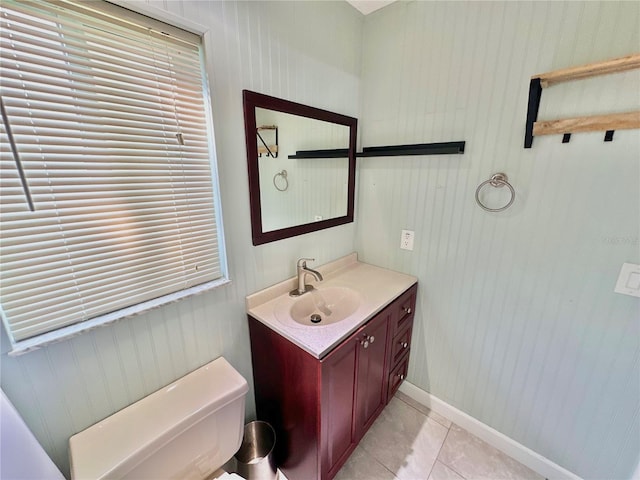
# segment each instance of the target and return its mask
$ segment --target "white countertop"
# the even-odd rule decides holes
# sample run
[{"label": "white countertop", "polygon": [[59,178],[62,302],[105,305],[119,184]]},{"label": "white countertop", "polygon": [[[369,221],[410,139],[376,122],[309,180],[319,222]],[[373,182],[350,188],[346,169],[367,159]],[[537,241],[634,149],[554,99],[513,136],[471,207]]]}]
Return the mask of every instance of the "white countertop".
[{"label": "white countertop", "polygon": [[[293,277],[287,280],[257,292],[246,297],[246,306],[248,314],[289,340],[315,357],[322,358],[335,346],[366,322],[407,289],[417,282],[416,277],[357,261],[357,253],[353,253],[319,267],[312,265],[308,266],[320,272],[325,279],[321,282],[308,282],[320,290],[330,287],[347,287],[358,292],[362,300],[358,309],[347,318],[337,323],[324,325],[304,326],[291,321],[285,322],[277,317],[276,312],[288,309],[297,299],[287,293],[297,287],[297,279]],[[312,280],[312,276],[307,276],[307,280]]]}]

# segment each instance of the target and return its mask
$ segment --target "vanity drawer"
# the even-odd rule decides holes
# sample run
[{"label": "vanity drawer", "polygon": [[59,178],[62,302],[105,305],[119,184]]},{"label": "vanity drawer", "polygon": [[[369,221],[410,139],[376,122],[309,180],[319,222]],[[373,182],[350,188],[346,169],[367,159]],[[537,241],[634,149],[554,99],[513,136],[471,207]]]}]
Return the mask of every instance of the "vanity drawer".
[{"label": "vanity drawer", "polygon": [[388,380],[388,384],[387,403],[389,402],[400,386],[406,377],[407,376],[409,359],[409,351],[408,350],[404,356],[401,359],[396,367],[390,372]]},{"label": "vanity drawer", "polygon": [[405,352],[409,350],[411,345],[412,325],[413,321],[408,325],[406,325],[406,328],[400,332],[393,338],[392,343],[390,350],[391,350],[390,364],[392,369],[395,367]]},{"label": "vanity drawer", "polygon": [[394,337],[402,330],[412,323],[414,317],[416,301],[417,284],[415,284],[398,298],[398,300],[393,304],[396,309],[395,314],[392,320],[391,333],[392,337]]}]

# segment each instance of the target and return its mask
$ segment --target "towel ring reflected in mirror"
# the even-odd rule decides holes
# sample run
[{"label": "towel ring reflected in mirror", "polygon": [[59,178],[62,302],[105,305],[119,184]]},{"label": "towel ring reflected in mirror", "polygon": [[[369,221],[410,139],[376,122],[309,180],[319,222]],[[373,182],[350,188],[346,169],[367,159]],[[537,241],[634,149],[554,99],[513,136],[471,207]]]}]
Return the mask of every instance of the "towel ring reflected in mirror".
[{"label": "towel ring reflected in mirror", "polygon": [[[497,173],[492,175],[490,179],[483,182],[477,187],[475,195],[476,201],[480,207],[486,211],[493,212],[499,212],[505,210],[511,206],[515,199],[515,191],[511,184],[508,181],[507,175],[503,173]],[[498,208],[490,208],[482,203],[479,197],[481,189],[486,185],[490,185],[495,188],[500,188],[507,186],[510,191],[511,195],[510,199],[506,205]]]},{"label": "towel ring reflected in mirror", "polygon": [[[283,169],[282,171],[275,174],[273,178],[273,182],[274,186],[278,191],[283,192],[287,190],[289,186],[288,177],[287,179],[288,174],[286,170]],[[278,182],[278,177],[282,177],[282,181]],[[277,184],[280,183],[280,186]]]}]

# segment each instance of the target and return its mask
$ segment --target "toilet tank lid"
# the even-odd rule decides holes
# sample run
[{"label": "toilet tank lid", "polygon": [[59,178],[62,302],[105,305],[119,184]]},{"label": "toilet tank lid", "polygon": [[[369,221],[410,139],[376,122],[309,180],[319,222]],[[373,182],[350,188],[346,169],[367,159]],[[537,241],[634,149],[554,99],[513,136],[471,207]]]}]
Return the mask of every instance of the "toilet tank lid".
[{"label": "toilet tank lid", "polygon": [[72,478],[87,478],[98,479],[123,475],[142,460],[183,431],[216,410],[244,396],[248,390],[248,383],[222,356],[211,362],[86,429],[72,436],[69,441]]}]

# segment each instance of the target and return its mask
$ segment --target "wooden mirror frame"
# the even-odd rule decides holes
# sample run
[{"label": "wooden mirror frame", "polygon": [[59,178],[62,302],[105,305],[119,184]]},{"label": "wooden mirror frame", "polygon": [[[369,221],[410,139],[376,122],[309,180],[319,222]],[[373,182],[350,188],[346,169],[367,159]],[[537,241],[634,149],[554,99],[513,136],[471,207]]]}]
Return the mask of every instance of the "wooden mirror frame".
[{"label": "wooden mirror frame", "polygon": [[[258,245],[304,234],[348,223],[353,222],[354,214],[357,119],[347,116],[243,89],[243,102],[248,173],[252,237],[253,245]],[[349,127],[348,167],[347,204],[347,214],[343,216],[274,230],[266,232],[262,231],[262,220],[258,158],[256,135],[256,108],[262,108],[337,124]]]}]

